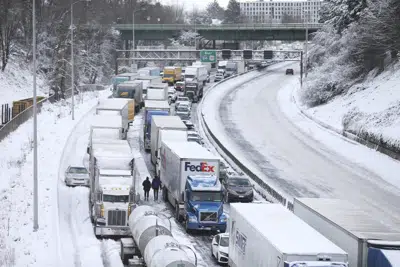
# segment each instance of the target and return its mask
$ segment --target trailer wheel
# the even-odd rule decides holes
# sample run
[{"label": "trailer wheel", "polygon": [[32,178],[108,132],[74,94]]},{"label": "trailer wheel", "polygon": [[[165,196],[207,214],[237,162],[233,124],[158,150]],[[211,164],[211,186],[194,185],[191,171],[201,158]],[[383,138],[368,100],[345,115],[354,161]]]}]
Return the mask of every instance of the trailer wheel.
[{"label": "trailer wheel", "polygon": [[185,223],[185,227],[186,233],[191,234],[192,230],[191,232],[191,229],[188,228],[188,220],[186,220]]},{"label": "trailer wheel", "polygon": [[176,203],[175,208],[175,216],[176,220],[180,223],[182,222],[182,219],[179,212],[179,205],[180,204]]},{"label": "trailer wheel", "polygon": [[166,202],[168,201],[168,197],[167,193],[168,195],[167,190],[165,186],[162,188],[162,197],[165,203]]}]

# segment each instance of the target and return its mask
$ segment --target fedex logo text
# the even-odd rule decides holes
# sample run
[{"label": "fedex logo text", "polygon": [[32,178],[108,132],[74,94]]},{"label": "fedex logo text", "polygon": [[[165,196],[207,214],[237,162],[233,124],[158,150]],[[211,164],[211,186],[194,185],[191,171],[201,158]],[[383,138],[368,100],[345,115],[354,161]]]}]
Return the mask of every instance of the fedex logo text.
[{"label": "fedex logo text", "polygon": [[191,162],[185,162],[185,171],[200,172],[214,172],[214,170],[215,166],[211,166],[206,163],[208,162],[202,162],[198,165],[192,165]]}]

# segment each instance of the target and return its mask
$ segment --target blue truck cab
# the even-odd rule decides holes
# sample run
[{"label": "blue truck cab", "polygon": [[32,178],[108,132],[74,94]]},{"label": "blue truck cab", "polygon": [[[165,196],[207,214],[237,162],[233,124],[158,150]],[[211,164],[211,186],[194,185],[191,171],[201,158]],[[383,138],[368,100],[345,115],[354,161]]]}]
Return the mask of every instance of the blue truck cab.
[{"label": "blue truck cab", "polygon": [[218,178],[214,175],[188,175],[185,187],[184,199],[185,221],[185,228],[187,232],[194,230],[209,230],[223,233],[226,231],[227,223],[227,217],[223,210],[223,188]]}]

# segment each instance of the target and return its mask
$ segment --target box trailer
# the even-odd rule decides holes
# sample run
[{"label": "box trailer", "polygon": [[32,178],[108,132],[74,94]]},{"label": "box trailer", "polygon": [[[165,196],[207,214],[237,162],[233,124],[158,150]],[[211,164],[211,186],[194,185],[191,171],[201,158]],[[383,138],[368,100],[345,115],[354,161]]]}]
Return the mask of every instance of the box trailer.
[{"label": "box trailer", "polygon": [[224,232],[226,229],[226,216],[223,211],[223,190],[219,178],[219,169],[220,159],[212,154],[206,149],[200,145],[194,142],[168,141],[163,141],[160,154],[161,162],[160,178],[163,185],[163,199],[171,203],[175,211],[175,216],[178,221],[185,221],[185,227],[187,232],[194,230],[210,230]]},{"label": "box trailer", "polygon": [[159,131],[162,129],[180,130],[185,132],[187,131],[187,127],[186,126],[178,116],[152,116],[151,127],[151,161],[154,165],[156,164],[157,154],[158,147],[160,146],[158,142],[159,142]]},{"label": "box trailer", "polygon": [[[349,256],[349,265],[352,267],[373,267],[377,266],[369,263],[374,262],[374,258],[383,256],[386,249],[390,249],[392,254],[396,254],[400,261],[400,230],[389,228],[377,219],[375,219],[359,207],[345,200],[335,199],[311,198],[296,198],[294,201],[294,213],[303,220],[344,250],[348,252]],[[400,262],[398,261],[393,265],[400,266]],[[381,249],[382,252],[376,251]]]},{"label": "box trailer", "polygon": [[113,96],[115,98],[121,98],[134,99],[135,101],[135,111],[139,113],[143,100],[143,86],[142,82],[135,80],[131,81],[128,81],[121,83],[117,85],[117,89],[114,91]]},{"label": "box trailer", "polygon": [[[148,86],[148,91],[151,90],[160,90],[158,91],[162,92],[163,98],[162,100],[167,100],[168,98],[168,88],[169,88],[167,84],[163,83],[153,83]],[[148,97],[147,99],[152,99]]]},{"label": "box trailer", "polygon": [[170,106],[167,101],[147,100],[145,102],[144,117],[143,121],[144,141],[144,147],[147,152],[151,149],[151,119],[153,115],[164,116],[169,116],[170,114]]},{"label": "box trailer", "polygon": [[90,137],[92,134],[92,129],[98,128],[109,129],[119,129],[120,135],[120,139],[126,139],[127,137],[128,126],[128,122],[127,118],[119,115],[94,115],[91,121],[91,132]]},{"label": "box trailer", "polygon": [[229,237],[228,265],[233,267],[256,266],[292,267],[322,266],[343,267],[347,266],[347,253],[310,226],[296,216],[286,208],[280,204],[258,203],[234,203],[230,205],[230,212],[228,221]]},{"label": "box trailer", "polygon": [[156,163],[156,175],[160,177],[161,160],[160,153],[161,149],[161,145],[163,141],[177,141],[186,142],[187,140],[187,131],[178,130],[162,129],[160,131],[159,129],[158,140],[157,154]]},{"label": "box trailer", "polygon": [[161,71],[159,67],[145,67],[138,70],[138,72],[139,76],[155,76],[159,77]]},{"label": "box trailer", "polygon": [[135,112],[135,108],[134,99],[126,99],[110,98],[112,99],[108,99],[100,100],[96,108],[96,114],[99,115],[119,115],[123,117],[123,120],[127,121],[129,123],[133,121],[134,119]]}]

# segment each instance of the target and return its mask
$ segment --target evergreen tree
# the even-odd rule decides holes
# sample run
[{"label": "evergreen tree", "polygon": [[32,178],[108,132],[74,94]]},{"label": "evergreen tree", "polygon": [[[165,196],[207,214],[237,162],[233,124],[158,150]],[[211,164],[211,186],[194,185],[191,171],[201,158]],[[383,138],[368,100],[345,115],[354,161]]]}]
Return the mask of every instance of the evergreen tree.
[{"label": "evergreen tree", "polygon": [[237,0],[230,0],[228,4],[226,11],[225,9],[224,23],[227,24],[232,24],[239,23],[243,22],[243,17],[241,14],[240,10],[240,6]]},{"label": "evergreen tree", "polygon": [[217,0],[212,1],[214,2],[209,3],[207,7],[206,12],[212,19],[224,20],[224,15],[225,11],[219,4]]},{"label": "evergreen tree", "polygon": [[341,33],[345,29],[352,23],[359,20],[360,13],[366,6],[366,0],[326,0],[323,4],[321,8],[320,15],[320,22],[332,25],[337,32],[337,33]]}]

